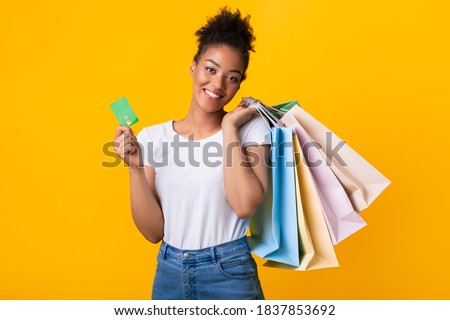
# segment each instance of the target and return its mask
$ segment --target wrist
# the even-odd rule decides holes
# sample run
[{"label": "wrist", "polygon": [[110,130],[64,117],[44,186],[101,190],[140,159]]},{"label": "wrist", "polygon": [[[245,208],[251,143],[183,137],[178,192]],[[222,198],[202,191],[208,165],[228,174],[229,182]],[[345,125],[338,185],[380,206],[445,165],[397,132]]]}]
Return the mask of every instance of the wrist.
[{"label": "wrist", "polygon": [[233,133],[231,134],[235,133],[237,134],[239,130],[234,124],[227,122],[223,123],[222,124],[222,130],[224,135],[226,134]]},{"label": "wrist", "polygon": [[130,176],[132,175],[136,175],[145,174],[144,167],[142,166],[133,167],[135,166],[129,166],[129,172]]}]

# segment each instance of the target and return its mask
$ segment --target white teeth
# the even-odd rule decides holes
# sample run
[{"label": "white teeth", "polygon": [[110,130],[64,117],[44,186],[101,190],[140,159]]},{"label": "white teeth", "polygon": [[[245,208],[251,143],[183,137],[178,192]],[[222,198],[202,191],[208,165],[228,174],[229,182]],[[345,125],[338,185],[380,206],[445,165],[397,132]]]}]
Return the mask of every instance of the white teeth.
[{"label": "white teeth", "polygon": [[205,93],[212,98],[217,99],[221,97],[222,96],[218,95],[215,94],[211,91],[207,89],[205,89]]}]

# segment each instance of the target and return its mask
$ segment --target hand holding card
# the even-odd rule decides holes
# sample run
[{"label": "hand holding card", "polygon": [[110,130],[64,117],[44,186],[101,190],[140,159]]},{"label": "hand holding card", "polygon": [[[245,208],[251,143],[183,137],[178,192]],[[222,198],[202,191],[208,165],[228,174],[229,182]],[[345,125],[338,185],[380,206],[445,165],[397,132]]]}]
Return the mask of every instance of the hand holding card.
[{"label": "hand holding card", "polygon": [[119,125],[116,130],[114,141],[114,150],[119,156],[130,168],[134,168],[143,167],[141,154],[142,150],[137,139],[134,135],[133,131],[130,127],[126,126]]},{"label": "hand holding card", "polygon": [[111,104],[110,106],[120,123],[116,130],[114,142],[115,142],[115,150],[122,160],[124,160],[132,168],[141,166],[142,160],[140,154],[141,150],[133,131],[129,126],[130,126],[138,122],[138,119],[125,97],[122,98]]}]

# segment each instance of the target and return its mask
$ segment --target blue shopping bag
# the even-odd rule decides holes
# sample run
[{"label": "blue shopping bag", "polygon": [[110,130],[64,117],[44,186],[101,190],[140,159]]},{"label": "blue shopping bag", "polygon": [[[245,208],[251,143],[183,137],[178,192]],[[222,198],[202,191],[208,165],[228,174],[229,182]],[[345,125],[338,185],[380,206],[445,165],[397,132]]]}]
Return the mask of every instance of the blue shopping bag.
[{"label": "blue shopping bag", "polygon": [[293,152],[293,132],[291,128],[282,128],[276,127],[271,129],[271,169],[270,190],[265,200],[254,215],[250,220],[250,228],[251,236],[248,237],[248,242],[253,253],[263,258],[295,266],[299,266],[299,241],[297,215],[295,172],[295,160]]}]

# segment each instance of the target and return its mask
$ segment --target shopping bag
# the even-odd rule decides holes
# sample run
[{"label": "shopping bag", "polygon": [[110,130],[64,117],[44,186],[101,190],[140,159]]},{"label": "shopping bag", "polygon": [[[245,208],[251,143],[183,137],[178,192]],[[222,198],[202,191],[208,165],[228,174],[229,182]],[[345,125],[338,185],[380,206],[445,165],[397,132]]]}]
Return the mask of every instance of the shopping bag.
[{"label": "shopping bag", "polygon": [[268,192],[266,197],[262,204],[258,208],[254,215],[250,219],[249,227],[251,235],[247,237],[247,241],[253,253],[260,257],[264,257],[278,249],[280,246],[280,229],[279,216],[280,212],[274,208],[273,199],[274,194],[273,167],[268,173]]},{"label": "shopping bag", "polygon": [[288,113],[283,118],[286,125],[293,129],[299,140],[302,153],[313,177],[325,215],[325,219],[334,245],[338,243],[367,225],[360,215],[355,211],[349,198],[341,184],[334,174],[330,167],[326,163],[325,159],[317,146],[308,135],[305,129],[302,128],[292,114]]},{"label": "shopping bag", "polygon": [[[323,149],[320,150],[327,161],[327,165],[329,165],[344,188],[350,199],[355,210],[360,212],[369,206],[381,193],[390,183],[390,181],[348,145],[342,141],[339,137],[301,108],[295,100],[274,106],[272,108],[286,112],[286,114],[291,114],[306,131],[312,140],[320,144]],[[333,155],[333,149],[338,150],[338,155],[344,162],[339,162]],[[284,122],[284,117],[280,120]]]},{"label": "shopping bag", "polygon": [[293,136],[293,143],[296,159],[296,168],[295,172],[297,176],[298,186],[296,194],[298,206],[297,212],[298,216],[299,244],[300,265],[298,267],[270,260],[265,263],[264,266],[301,271],[311,270],[325,268],[340,267],[335,253],[333,244],[329,234],[319,196],[317,192],[313,178],[303,156],[297,136]]},{"label": "shopping bag", "polygon": [[294,136],[293,141],[294,152],[294,156],[296,163],[294,172],[295,176],[296,197],[297,209],[297,218],[299,237],[299,253],[300,263],[299,267],[301,266],[305,269],[310,263],[315,254],[315,252],[310,230],[306,222],[304,207],[305,204],[302,202],[300,185],[300,181],[299,179],[300,175],[299,166],[302,159],[299,153],[299,149],[298,138]]},{"label": "shopping bag", "polygon": [[[254,254],[264,258],[294,266],[299,266],[299,248],[295,188],[295,164],[292,143],[293,133],[291,128],[278,128],[271,128],[271,139],[272,143],[271,150],[272,192],[266,197],[266,201],[259,207],[257,211],[250,220],[250,228],[251,236],[248,237],[249,246]],[[273,207],[269,209],[270,201]]]}]

